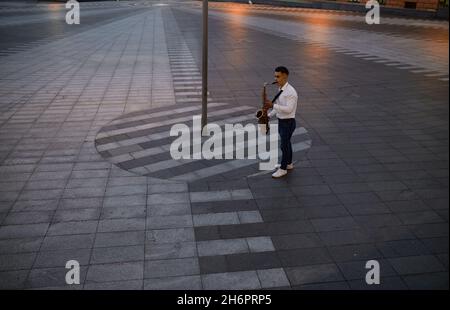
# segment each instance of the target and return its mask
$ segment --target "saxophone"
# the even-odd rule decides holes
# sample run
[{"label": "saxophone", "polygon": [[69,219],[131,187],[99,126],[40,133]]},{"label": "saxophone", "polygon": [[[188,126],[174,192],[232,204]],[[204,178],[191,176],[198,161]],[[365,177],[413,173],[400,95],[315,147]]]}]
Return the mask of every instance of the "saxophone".
[{"label": "saxophone", "polygon": [[[258,120],[258,124],[266,125],[265,126],[265,132],[266,136],[268,134],[270,130],[269,121],[268,110],[264,107],[265,105],[266,99],[267,101],[266,86],[269,84],[265,82],[262,91],[262,108],[258,110],[257,109],[256,115],[255,115]],[[277,82],[276,81],[271,83],[272,84],[276,84]]]}]

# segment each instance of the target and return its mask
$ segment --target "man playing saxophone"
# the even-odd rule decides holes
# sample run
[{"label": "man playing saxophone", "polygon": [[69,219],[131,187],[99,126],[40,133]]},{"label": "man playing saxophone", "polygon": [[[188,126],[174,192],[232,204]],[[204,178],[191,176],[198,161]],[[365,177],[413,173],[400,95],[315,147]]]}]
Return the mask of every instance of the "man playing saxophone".
[{"label": "man playing saxophone", "polygon": [[292,156],[292,149],[291,138],[296,126],[295,118],[297,106],[298,96],[296,91],[288,82],[289,71],[285,66],[280,66],[275,69],[274,78],[279,87],[279,91],[274,102],[266,99],[265,102],[264,108],[273,110],[268,114],[269,118],[276,115],[278,119],[278,129],[281,141],[280,146],[282,154],[281,163],[276,171],[272,175],[273,178],[279,178],[284,176],[287,174],[287,170],[293,169]]}]

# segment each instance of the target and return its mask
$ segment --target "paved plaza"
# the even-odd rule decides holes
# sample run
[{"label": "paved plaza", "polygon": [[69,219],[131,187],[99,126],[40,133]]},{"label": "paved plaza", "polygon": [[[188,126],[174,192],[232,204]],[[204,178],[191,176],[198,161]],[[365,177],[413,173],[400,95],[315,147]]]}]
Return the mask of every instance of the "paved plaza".
[{"label": "paved plaza", "polygon": [[[382,16],[380,25],[366,25],[363,14],[218,2],[209,2],[209,45],[208,110],[210,122],[221,124],[239,122],[256,124],[254,114],[261,105],[262,84],[273,79],[273,69],[282,64],[290,69],[289,81],[298,91],[297,129],[293,138],[295,169],[278,181],[258,169],[258,159],[173,160],[169,153],[171,125],[190,122],[201,110],[201,2],[176,0],[148,1],[81,2],[81,25],[66,25],[64,4],[35,3],[19,6],[0,5],[0,222],[0,289],[199,289],[294,289],[299,290],[448,289],[449,77],[449,22]],[[381,273],[379,286],[366,284],[366,261],[378,260]],[[66,285],[66,261],[79,261],[81,284]],[[276,89],[268,88],[271,98]]]}]

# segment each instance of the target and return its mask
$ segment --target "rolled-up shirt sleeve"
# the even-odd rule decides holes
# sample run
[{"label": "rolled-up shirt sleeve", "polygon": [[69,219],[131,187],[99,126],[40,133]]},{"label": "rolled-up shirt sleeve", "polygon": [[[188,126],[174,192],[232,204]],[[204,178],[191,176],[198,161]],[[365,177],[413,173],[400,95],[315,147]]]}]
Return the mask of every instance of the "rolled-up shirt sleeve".
[{"label": "rolled-up shirt sleeve", "polygon": [[297,97],[293,95],[288,95],[290,96],[286,96],[286,105],[284,105],[274,104],[273,107],[274,110],[282,112],[287,114],[291,113],[294,109],[296,105],[297,99]]}]

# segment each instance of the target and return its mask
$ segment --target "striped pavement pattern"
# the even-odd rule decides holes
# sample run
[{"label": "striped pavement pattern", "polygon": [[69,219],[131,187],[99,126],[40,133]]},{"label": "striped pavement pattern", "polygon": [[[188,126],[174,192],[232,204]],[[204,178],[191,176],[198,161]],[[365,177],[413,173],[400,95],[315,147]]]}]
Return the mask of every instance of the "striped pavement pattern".
[{"label": "striped pavement pattern", "polygon": [[[175,105],[168,106],[125,114],[106,125],[98,133],[95,140],[97,150],[101,156],[123,169],[140,175],[176,181],[194,182],[198,180],[216,178],[220,179],[245,177],[259,172],[259,159],[210,159],[186,159],[174,160],[170,154],[170,145],[178,137],[170,137],[170,128],[176,124],[186,124],[193,135],[192,122],[192,116],[201,114],[201,76],[195,60],[177,28],[171,23],[172,27],[165,27],[169,59],[175,94]],[[255,113],[255,107],[245,105],[241,106],[233,106],[225,102],[214,100],[208,96],[208,124],[213,123],[219,125],[224,133],[225,124],[256,124]],[[310,148],[312,142],[306,129],[298,126],[293,136],[293,150],[297,153],[306,151]],[[256,140],[251,139],[245,143],[244,154],[248,154],[248,147],[256,145]],[[169,11],[165,17],[166,22],[173,17]],[[225,147],[220,158],[225,158]],[[234,151],[240,150],[235,146]]]},{"label": "striped pavement pattern", "polygon": [[[241,178],[258,172],[259,159],[236,159],[232,160],[218,159],[187,159],[173,160],[170,154],[170,145],[177,137],[169,135],[171,126],[181,123],[186,124],[192,131],[192,116],[200,114],[201,106],[196,102],[169,107],[164,107],[148,110],[129,113],[120,117],[101,129],[97,135],[95,140],[97,151],[106,159],[123,169],[142,175],[170,180],[191,182],[201,179],[213,177],[222,178],[225,174],[242,170],[244,174]],[[210,102],[208,106],[208,115],[209,123],[214,123],[218,125],[224,130],[224,125],[240,123],[244,126],[249,123],[257,124],[254,116],[255,108],[250,106],[243,106],[235,107],[225,103],[215,102]],[[309,149],[312,143],[306,128],[298,127],[294,133],[292,140],[294,152],[301,152]],[[248,154],[248,146],[255,146],[256,140],[249,140],[245,145],[244,154]],[[222,158],[225,158],[225,151],[223,147]],[[240,149],[236,146],[235,151]]]},{"label": "striped pavement pattern", "polygon": [[[224,261],[242,258],[248,260],[257,259],[257,257],[276,255],[276,250],[270,235],[263,229],[257,232],[251,230],[247,233],[232,238],[210,237],[206,238],[202,237],[201,231],[218,229],[233,230],[264,225],[263,217],[257,207],[249,209],[247,204],[242,203],[254,199],[253,195],[249,188],[239,189],[199,192],[190,192],[190,198],[193,215],[194,230],[197,238],[196,243],[203,285],[208,289],[253,289],[283,287],[289,287],[290,283],[284,269],[275,261],[270,260],[265,262],[263,266],[244,266],[228,268],[224,270],[222,266],[211,270],[208,266],[214,265],[215,260]],[[217,206],[222,203],[226,212],[221,211],[217,208],[204,208],[204,206]],[[239,205],[233,202],[241,202]]]}]

